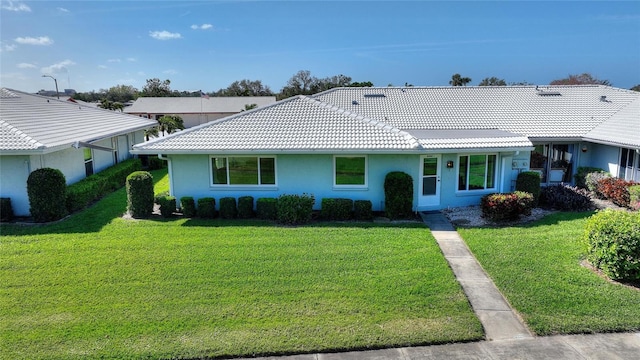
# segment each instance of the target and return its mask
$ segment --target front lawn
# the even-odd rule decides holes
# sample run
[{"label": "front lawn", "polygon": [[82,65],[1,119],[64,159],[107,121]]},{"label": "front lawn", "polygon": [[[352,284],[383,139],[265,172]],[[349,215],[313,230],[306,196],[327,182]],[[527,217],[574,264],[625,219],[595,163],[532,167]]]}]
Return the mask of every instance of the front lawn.
[{"label": "front lawn", "polygon": [[[2,226],[0,244],[0,353],[7,358],[187,358],[308,352],[387,347],[482,339],[482,329],[428,230],[420,224],[319,224],[300,227],[280,227],[268,222],[175,219],[125,220],[120,217],[126,206],[126,193],[121,189],[94,206],[59,223],[42,226]],[[163,183],[161,171],[154,174]]]},{"label": "front lawn", "polygon": [[580,242],[586,220],[592,213],[556,213],[529,225],[503,228],[457,229],[474,254],[508,300],[520,313],[531,329],[541,336],[559,333],[580,333],[640,330],[640,289],[627,287],[607,281],[582,265],[583,249]]}]

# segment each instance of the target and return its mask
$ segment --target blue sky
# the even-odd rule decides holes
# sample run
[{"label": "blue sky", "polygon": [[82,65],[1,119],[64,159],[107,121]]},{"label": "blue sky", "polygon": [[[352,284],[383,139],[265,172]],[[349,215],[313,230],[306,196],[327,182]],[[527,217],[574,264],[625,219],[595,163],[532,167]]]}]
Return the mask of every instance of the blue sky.
[{"label": "blue sky", "polygon": [[53,81],[42,74],[56,76],[60,89],[71,88],[82,91],[105,89],[121,84],[141,89],[149,78],[169,79],[173,90],[192,90],[215,91],[241,79],[261,80],[276,93],[297,70],[309,70],[316,77],[344,74],[356,81],[370,81],[379,86],[411,84],[425,86],[447,85],[454,72],[472,78],[471,85],[477,85],[483,78],[494,76],[513,82],[544,84],[567,75],[587,72],[620,88],[629,88],[640,83],[640,1],[499,1],[446,1],[79,1],[0,1],[0,86],[31,92],[54,88]]}]

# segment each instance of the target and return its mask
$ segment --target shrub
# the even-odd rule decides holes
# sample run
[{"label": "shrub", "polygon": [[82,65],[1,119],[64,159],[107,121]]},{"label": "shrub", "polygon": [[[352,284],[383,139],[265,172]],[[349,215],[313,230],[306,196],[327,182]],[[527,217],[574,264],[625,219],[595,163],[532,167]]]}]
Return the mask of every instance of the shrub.
[{"label": "shrub", "polygon": [[261,219],[270,220],[277,220],[277,198],[259,198],[256,203],[256,207],[257,217]]},{"label": "shrub", "polygon": [[628,188],[628,189],[630,196],[630,208],[637,211],[640,210],[640,185],[633,185]]},{"label": "shrub", "polygon": [[586,180],[587,175],[590,173],[605,173],[604,169],[593,167],[578,167],[577,170],[576,174],[574,176],[575,182],[577,187],[583,189],[587,189]]},{"label": "shrub", "polygon": [[100,172],[85,178],[67,187],[66,205],[69,212],[74,212],[85,208],[92,203],[105,195],[118,189],[124,186],[128,175],[133,172],[141,169],[141,163],[139,159],[130,159],[110,167]]},{"label": "shrub", "polygon": [[66,202],[66,181],[65,177],[60,170],[49,168],[43,168],[33,171],[29,176],[27,182],[27,189],[30,206],[30,212],[36,222],[41,222],[54,221],[62,218],[67,215]]},{"label": "shrub", "polygon": [[154,170],[161,169],[165,167],[166,167],[166,161],[161,159],[156,156],[150,156],[148,159],[148,169],[150,170]]},{"label": "shrub", "polygon": [[369,200],[356,200],[354,203],[354,218],[357,220],[364,221],[373,220],[372,202]]},{"label": "shrub", "polygon": [[634,184],[633,182],[629,182],[622,179],[612,177],[608,177],[598,181],[597,192],[603,195],[605,199],[611,200],[615,204],[622,207],[628,207],[630,203],[630,196],[628,188]]},{"label": "shrub", "polygon": [[609,173],[597,172],[587,173],[585,180],[585,184],[588,190],[593,193],[597,198],[604,199],[604,195],[598,192],[598,182],[603,179],[612,177]]},{"label": "shrub", "polygon": [[10,221],[13,219],[14,215],[10,198],[6,198],[2,197],[4,198],[0,198],[0,221]]},{"label": "shrub", "polygon": [[601,270],[612,279],[629,280],[640,280],[640,213],[608,209],[596,213],[588,219],[583,237],[587,250],[587,259],[596,267]]},{"label": "shrub", "polygon": [[194,197],[186,196],[180,198],[180,205],[183,215],[190,218],[195,216],[196,214],[196,210]]},{"label": "shrub", "polygon": [[198,199],[197,204],[197,215],[202,218],[208,218],[210,219],[215,218],[216,214],[215,205],[215,199],[210,197],[206,197]]},{"label": "shrub", "polygon": [[243,196],[238,198],[238,217],[243,219],[252,218],[254,215],[254,198],[251,196]]},{"label": "shrub", "polygon": [[219,214],[221,218],[226,219],[232,219],[237,217],[237,210],[236,199],[232,197],[224,197],[220,199],[220,207]]},{"label": "shrub", "polygon": [[321,201],[321,212],[320,214],[321,218],[328,220],[334,220],[343,221],[348,220],[351,218],[353,207],[353,200],[349,199],[341,198],[323,198]]},{"label": "shrub", "polygon": [[406,218],[412,217],[413,207],[412,208],[413,198],[413,180],[411,176],[403,172],[391,172],[386,175],[384,184],[385,200],[385,215],[391,219]]},{"label": "shrub", "polygon": [[529,193],[533,195],[533,207],[537,206],[541,192],[541,188],[540,184],[541,180],[539,172],[528,171],[524,171],[526,172],[519,173],[517,177],[516,182],[515,190]]},{"label": "shrub", "polygon": [[565,211],[583,211],[590,210],[592,207],[591,199],[588,190],[581,188],[560,184],[548,186],[542,189],[539,201],[540,205],[547,207]]},{"label": "shrub", "polygon": [[162,216],[166,218],[168,218],[172,216],[174,211],[176,210],[176,198],[172,196],[167,195],[163,195],[163,196],[156,197],[157,202],[160,206],[160,211]]},{"label": "shrub", "polygon": [[498,194],[499,193],[485,195],[481,199],[482,216],[493,221],[501,221],[516,220],[522,215],[530,215],[533,207],[534,199],[531,193],[517,191],[512,193]]},{"label": "shrub", "polygon": [[313,205],[315,201],[314,196],[309,194],[304,194],[300,195],[280,195],[276,203],[277,213],[277,219],[280,223],[294,225],[308,223],[311,219]]},{"label": "shrub", "polygon": [[130,174],[126,179],[127,205],[127,212],[134,218],[147,218],[153,213],[154,200],[153,177],[149,172],[143,171],[137,171]]}]

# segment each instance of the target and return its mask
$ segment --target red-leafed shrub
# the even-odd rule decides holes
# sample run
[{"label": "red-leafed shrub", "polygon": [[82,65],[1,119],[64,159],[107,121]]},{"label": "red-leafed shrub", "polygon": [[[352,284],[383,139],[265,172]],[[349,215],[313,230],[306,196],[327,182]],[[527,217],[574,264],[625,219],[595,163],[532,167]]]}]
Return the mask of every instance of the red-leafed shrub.
[{"label": "red-leafed shrub", "polygon": [[611,200],[615,204],[622,207],[629,207],[630,201],[629,187],[635,184],[618,178],[611,178],[605,178],[598,181],[597,186],[597,192],[602,194],[606,199]]},{"label": "red-leafed shrub", "polygon": [[530,215],[535,201],[532,194],[524,192],[517,191],[512,193],[498,194],[493,194],[485,195],[481,200],[481,204],[482,216],[493,221],[501,221],[516,220],[522,215]]}]

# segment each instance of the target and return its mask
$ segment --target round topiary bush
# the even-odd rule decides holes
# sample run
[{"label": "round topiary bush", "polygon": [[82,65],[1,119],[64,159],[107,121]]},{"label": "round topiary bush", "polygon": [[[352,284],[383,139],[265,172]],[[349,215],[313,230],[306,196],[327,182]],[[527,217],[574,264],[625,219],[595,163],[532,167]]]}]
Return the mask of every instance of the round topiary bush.
[{"label": "round topiary bush", "polygon": [[154,201],[153,176],[148,172],[144,171],[136,171],[129,175],[126,180],[127,204],[127,212],[134,218],[148,218],[153,213]]},{"label": "round topiary bush", "polygon": [[43,222],[54,221],[62,218],[67,215],[66,200],[66,180],[64,175],[59,169],[45,168],[34,170],[29,176],[27,182],[27,189],[30,206],[30,212],[36,222]]},{"label": "round topiary bush", "polygon": [[640,280],[640,213],[608,209],[597,213],[588,219],[583,237],[587,251],[587,258],[591,264],[601,270],[608,276],[613,279],[636,281]]}]

